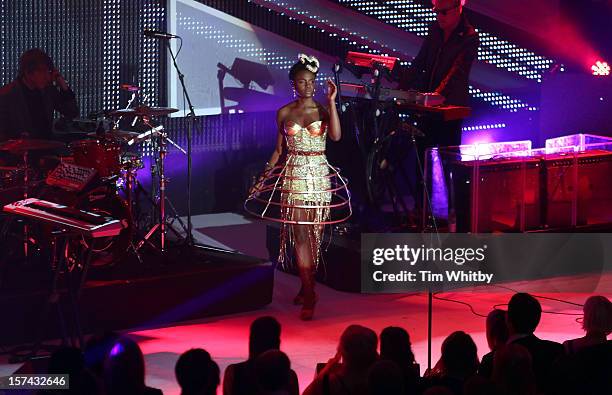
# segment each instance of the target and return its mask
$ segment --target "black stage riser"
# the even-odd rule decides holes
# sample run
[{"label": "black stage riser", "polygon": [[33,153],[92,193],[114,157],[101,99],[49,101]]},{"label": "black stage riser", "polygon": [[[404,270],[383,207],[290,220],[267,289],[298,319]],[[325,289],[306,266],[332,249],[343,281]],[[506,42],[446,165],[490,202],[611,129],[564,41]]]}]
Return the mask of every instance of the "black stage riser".
[{"label": "black stage riser", "polygon": [[[146,256],[142,264],[128,263],[128,269],[119,267],[103,274],[92,271],[92,280],[87,282],[81,297],[81,319],[84,333],[95,333],[105,330],[119,330],[131,328],[152,328],[201,318],[255,310],[271,303],[274,278],[273,264],[238,254],[212,254],[208,253],[172,254],[162,265],[152,256]],[[53,307],[43,326],[37,324],[46,293],[40,290],[9,292],[4,289],[0,295],[0,308],[6,313],[4,323],[0,328],[0,339],[3,344],[15,344],[33,341],[37,328],[44,328],[47,339],[61,337],[58,315]],[[62,300],[67,302],[67,293],[62,293]]]}]

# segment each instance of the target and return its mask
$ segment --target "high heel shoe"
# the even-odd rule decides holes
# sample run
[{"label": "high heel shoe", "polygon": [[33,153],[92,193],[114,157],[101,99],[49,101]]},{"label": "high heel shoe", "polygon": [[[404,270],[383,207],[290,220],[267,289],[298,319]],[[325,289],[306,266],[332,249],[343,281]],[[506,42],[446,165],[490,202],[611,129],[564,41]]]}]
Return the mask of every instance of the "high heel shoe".
[{"label": "high heel shoe", "polygon": [[302,284],[302,295],[303,301],[302,308],[300,314],[300,319],[306,321],[312,320],[314,313],[314,309],[317,302],[317,296],[315,292],[315,271],[312,269],[305,269],[301,272]]},{"label": "high heel shoe", "polygon": [[304,302],[300,314],[300,319],[304,321],[309,321],[313,319],[315,306],[318,298],[314,290],[311,295],[304,295]]}]

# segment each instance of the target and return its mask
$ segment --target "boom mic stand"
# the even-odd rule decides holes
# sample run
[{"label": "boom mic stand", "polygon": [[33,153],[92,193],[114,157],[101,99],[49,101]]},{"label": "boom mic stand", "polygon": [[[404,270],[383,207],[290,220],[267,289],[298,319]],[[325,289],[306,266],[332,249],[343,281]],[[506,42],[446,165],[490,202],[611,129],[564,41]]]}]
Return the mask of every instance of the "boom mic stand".
[{"label": "boom mic stand", "polygon": [[195,111],[184,81],[184,74],[181,72],[176,60],[176,57],[173,51],[169,40],[165,40],[172,60],[173,65],[176,71],[182,88],[183,94],[187,102],[189,108],[188,121],[187,148],[187,160],[188,164],[187,169],[187,234],[185,240],[186,245],[190,247],[194,245],[194,240],[192,230],[192,220],[191,197],[192,175],[192,145],[193,127],[195,120]]}]

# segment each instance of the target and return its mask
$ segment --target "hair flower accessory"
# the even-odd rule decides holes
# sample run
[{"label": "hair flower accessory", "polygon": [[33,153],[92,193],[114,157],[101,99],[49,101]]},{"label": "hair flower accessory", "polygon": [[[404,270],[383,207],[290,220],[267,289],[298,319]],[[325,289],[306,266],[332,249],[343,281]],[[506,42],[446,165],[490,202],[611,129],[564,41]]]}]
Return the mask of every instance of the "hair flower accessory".
[{"label": "hair flower accessory", "polygon": [[305,66],[309,71],[313,73],[317,73],[319,69],[320,64],[318,59],[314,56],[309,56],[305,54],[301,53],[298,56],[298,58],[299,62],[305,65]]}]

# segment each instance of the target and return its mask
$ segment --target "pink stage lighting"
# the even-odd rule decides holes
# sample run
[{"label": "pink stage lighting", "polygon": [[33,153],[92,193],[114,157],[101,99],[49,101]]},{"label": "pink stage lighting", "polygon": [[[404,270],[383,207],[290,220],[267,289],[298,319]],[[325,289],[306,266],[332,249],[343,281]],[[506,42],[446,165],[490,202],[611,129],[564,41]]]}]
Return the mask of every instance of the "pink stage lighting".
[{"label": "pink stage lighting", "polygon": [[610,76],[610,72],[611,70],[610,66],[607,62],[601,61],[597,61],[591,68],[593,75],[598,76]]}]

